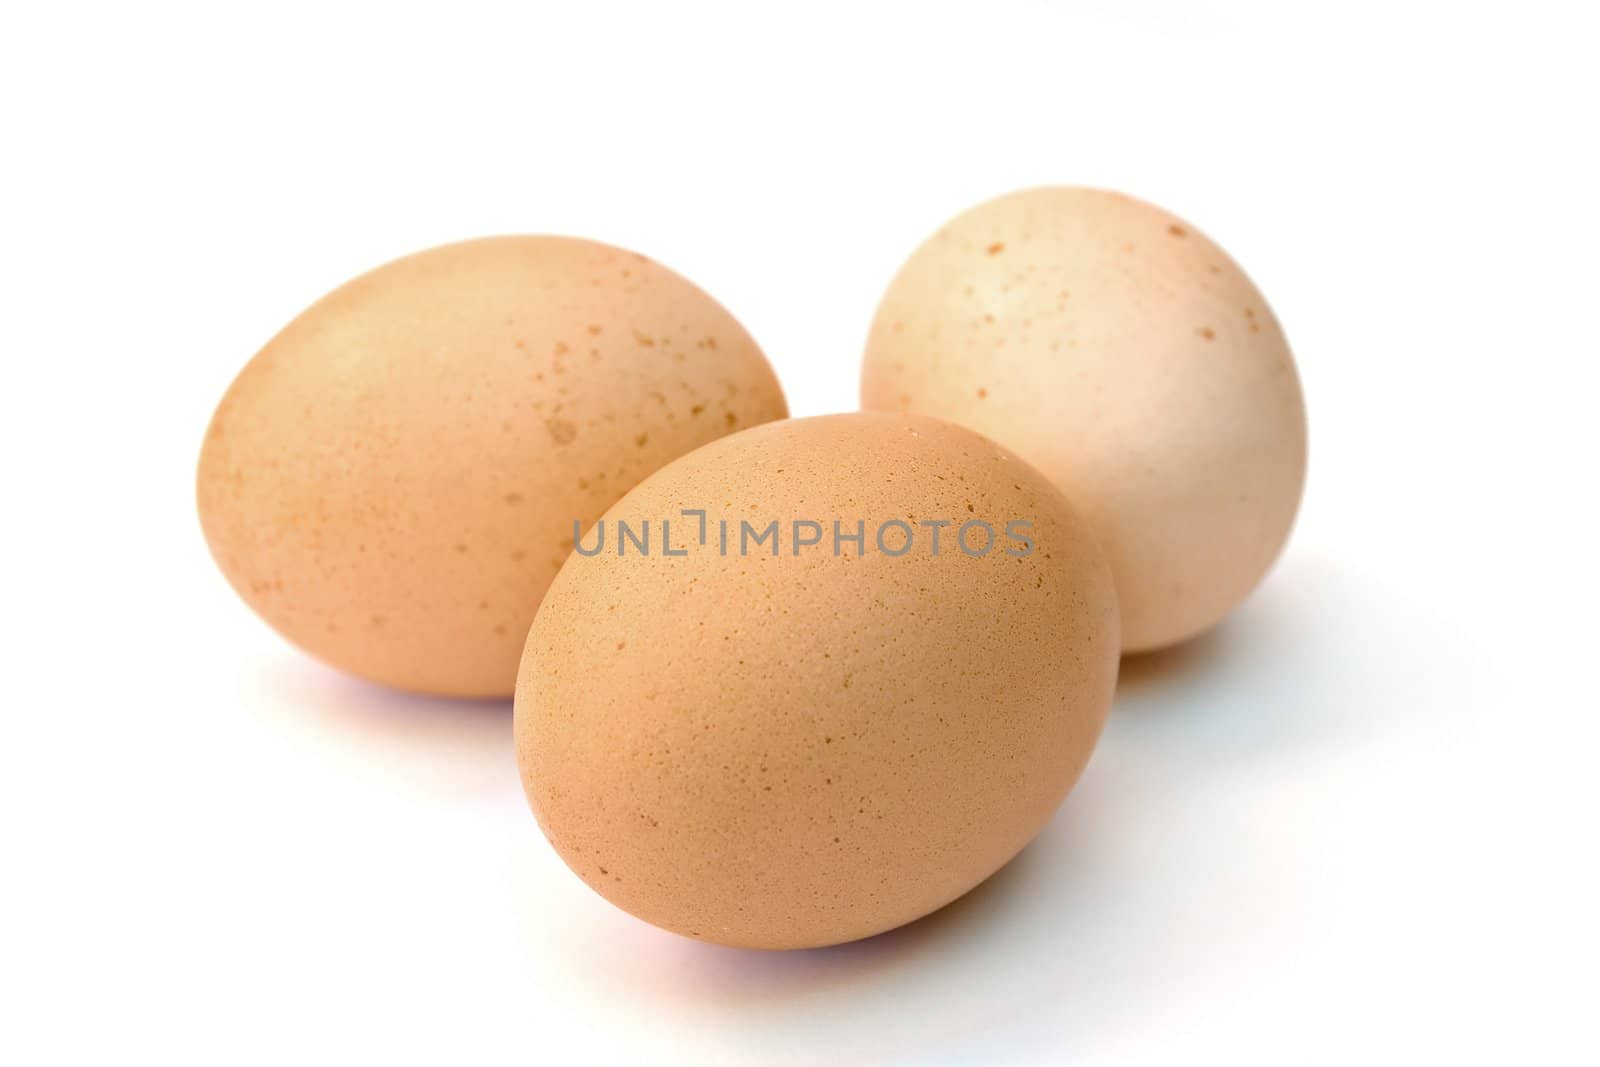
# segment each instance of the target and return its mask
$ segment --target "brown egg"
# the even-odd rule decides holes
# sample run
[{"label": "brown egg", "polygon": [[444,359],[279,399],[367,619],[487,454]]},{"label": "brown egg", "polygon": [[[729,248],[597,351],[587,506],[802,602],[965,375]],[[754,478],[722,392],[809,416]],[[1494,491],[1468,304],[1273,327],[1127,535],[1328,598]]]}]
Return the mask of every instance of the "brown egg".
[{"label": "brown egg", "polygon": [[779,384],[753,340],[721,306],[687,281],[645,257],[589,241],[552,237],[503,237],[440,247],[392,262],[335,290],[295,319],[244,368],[214,415],[200,459],[197,501],[206,538],[224,574],[250,606],[289,640],[336,667],[399,688],[465,696],[510,695],[526,632],[546,588],[570,549],[573,519],[591,522],[640,480],[667,462],[721,435],[787,415]]},{"label": "brown egg", "polygon": [[1044,826],[1087,762],[1107,713],[1118,666],[1117,606],[1108,570],[1087,528],[1045,476],[985,438],[949,423],[914,415],[852,414],[766,424],[699,449],[646,480],[586,533],[553,584],[529,634],[516,698],[516,746],[526,791],[544,832],[569,866],[599,893],[639,918],[689,936],[740,947],[787,948],[824,945],[869,936],[915,919],[961,896],[1006,863]]},{"label": "brown egg", "polygon": [[1297,373],[1284,334],[1259,291],[1227,254],[1194,227],[1156,207],[1116,193],[1077,187],[1022,191],[978,206],[948,223],[904,264],[880,305],[868,342],[861,388],[864,409],[918,411],[958,421],[1003,442],[1049,475],[1088,519],[1110,561],[1120,598],[1125,649],[1138,652],[1181,641],[1217,623],[1259,583],[1287,539],[1301,495],[1306,463],[1305,415]]}]

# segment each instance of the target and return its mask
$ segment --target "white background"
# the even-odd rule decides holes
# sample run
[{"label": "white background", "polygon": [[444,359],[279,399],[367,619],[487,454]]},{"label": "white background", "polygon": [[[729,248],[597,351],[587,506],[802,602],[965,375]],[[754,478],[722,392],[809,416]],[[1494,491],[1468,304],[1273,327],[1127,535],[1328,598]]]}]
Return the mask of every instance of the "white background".
[{"label": "white background", "polygon": [[[709,1064],[1596,1062],[1596,535],[1597,31],[1588,3],[1106,3],[473,5],[8,5],[0,19],[0,392],[4,405],[4,744],[0,751],[0,1060],[34,1062],[379,1062]],[[1126,667],[1109,731],[1082,783],[1036,845],[988,884],[932,919],[852,947],[783,955],[724,950],[659,932],[613,909],[569,874],[536,831],[513,767],[508,708],[400,696],[338,676],[287,648],[237,601],[208,559],[192,508],[192,473],[206,419],[237,369],[276,329],[328,288],[391,257],[448,240],[499,232],[566,232],[635,247],[681,270],[732,308],[769,352],[798,415],[853,409],[859,354],[875,301],[902,258],[951,213],[1020,185],[1105,184],[1160,202],[1212,233],[1256,276],[1295,343],[1311,415],[1312,463],[1301,523],[1275,574],[1231,623],[1189,649]]]}]

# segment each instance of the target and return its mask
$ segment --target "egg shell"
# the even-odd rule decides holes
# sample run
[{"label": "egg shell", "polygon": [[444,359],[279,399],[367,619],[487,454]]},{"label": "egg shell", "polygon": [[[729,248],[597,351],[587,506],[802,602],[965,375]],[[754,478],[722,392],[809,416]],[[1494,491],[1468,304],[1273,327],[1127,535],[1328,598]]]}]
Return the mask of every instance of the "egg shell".
[{"label": "egg shell", "polygon": [[205,438],[198,474],[198,505],[204,532],[220,568],[247,603],[290,641],[336,667],[402,689],[475,697],[510,696],[527,630],[541,597],[571,546],[574,519],[590,523],[637,482],[673,458],[732,431],[787,415],[779,384],[755,342],[721,306],[683,278],[639,254],[584,240],[522,235],[443,246],[392,262],[342,286],[296,318],[252,359],[222,399]]},{"label": "egg shell", "polygon": [[[857,413],[768,424],[713,443],[669,465],[631,492],[583,539],[554,582],[529,634],[515,701],[516,751],[528,798],[548,839],[575,873],[606,898],[642,919],[688,936],[739,947],[794,948],[850,941],[906,923],[966,893],[1017,854],[1044,826],[1088,761],[1107,714],[1118,666],[1117,605],[1108,569],[1085,524],[1041,473],[975,432],[923,416]],[[721,519],[762,529],[779,520],[776,556],[762,543],[745,556],[737,539],[721,554]],[[987,555],[970,555],[955,546],[961,523],[989,521],[997,534]],[[880,550],[877,534],[889,520],[904,521],[917,539],[898,556]],[[655,524],[652,556],[615,539],[618,521]],[[820,523],[823,542],[796,550],[795,519]],[[1005,533],[1012,520],[1027,520],[1031,551]],[[949,520],[936,556],[923,521]],[[863,531],[865,551],[832,535],[836,519],[844,535]],[[680,556],[662,554],[662,518]],[[974,553],[989,540],[974,526],[965,541]],[[907,544],[902,530],[889,526],[890,553]],[[706,543],[699,542],[699,519],[683,510],[706,510]]]},{"label": "egg shell", "polygon": [[861,380],[864,409],[929,413],[967,425],[1013,448],[1049,475],[1088,519],[1109,559],[1119,589],[1125,648],[1134,653],[1179,642],[1219,622],[1265,575],[1288,537],[1300,501],[1306,466],[1306,422],[1300,385],[1284,332],[1261,294],[1235,262],[1192,225],[1148,203],[1109,191],[1063,187],[1027,190],[982,204],[951,221],[911,256],[890,285],[871,327]]}]

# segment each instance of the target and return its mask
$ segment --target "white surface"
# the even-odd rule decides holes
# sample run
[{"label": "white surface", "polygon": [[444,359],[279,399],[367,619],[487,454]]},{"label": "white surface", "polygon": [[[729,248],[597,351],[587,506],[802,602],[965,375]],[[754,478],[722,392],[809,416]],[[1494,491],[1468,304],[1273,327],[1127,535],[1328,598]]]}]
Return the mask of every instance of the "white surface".
[{"label": "white surface", "polygon": [[[606,5],[342,9],[308,6],[18,5],[0,24],[4,167],[0,172],[0,353],[5,361],[6,619],[0,1061],[122,1062],[140,1050],[167,1062],[1027,1063],[1596,1062],[1595,698],[1597,257],[1594,24],[1588,5],[1340,4],[1107,3],[1098,4]],[[579,233],[636,247],[681,270],[734,309],[771,355],[799,415],[853,408],[859,350],[876,300],[898,262],[940,221],[981,198],[1046,181],[1109,184],[1166,204],[1215,236],[1256,276],[1296,343],[1311,414],[1313,463],[1300,528],[1276,573],[1232,623],[1193,648],[1127,669],[1109,731],[1080,787],[1038,842],[989,884],[934,918],[857,946],[780,956],[717,949],[654,930],[611,908],[568,873],[535,830],[512,767],[508,709],[397,696],[335,675],[289,650],[239,604],[210,563],[193,514],[191,477],[205,421],[235,371],[275,329],[332,285],[393,256],[453,238],[512,231]]]}]

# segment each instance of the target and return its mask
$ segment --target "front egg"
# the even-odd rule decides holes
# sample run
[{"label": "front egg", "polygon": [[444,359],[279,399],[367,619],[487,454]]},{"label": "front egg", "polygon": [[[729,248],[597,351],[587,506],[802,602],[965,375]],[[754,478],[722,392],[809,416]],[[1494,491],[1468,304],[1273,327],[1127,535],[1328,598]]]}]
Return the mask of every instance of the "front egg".
[{"label": "front egg", "polygon": [[1085,524],[1043,475],[979,434],[923,415],[857,414],[770,423],[701,447],[643,482],[586,531],[550,589],[528,636],[516,697],[516,747],[526,792],[545,834],[571,869],[615,905],[668,930],[727,945],[769,948],[820,946],[866,937],[916,919],[958,898],[1013,858],[1045,825],[1087,763],[1108,711],[1119,663],[1118,610],[1109,570]]}]

